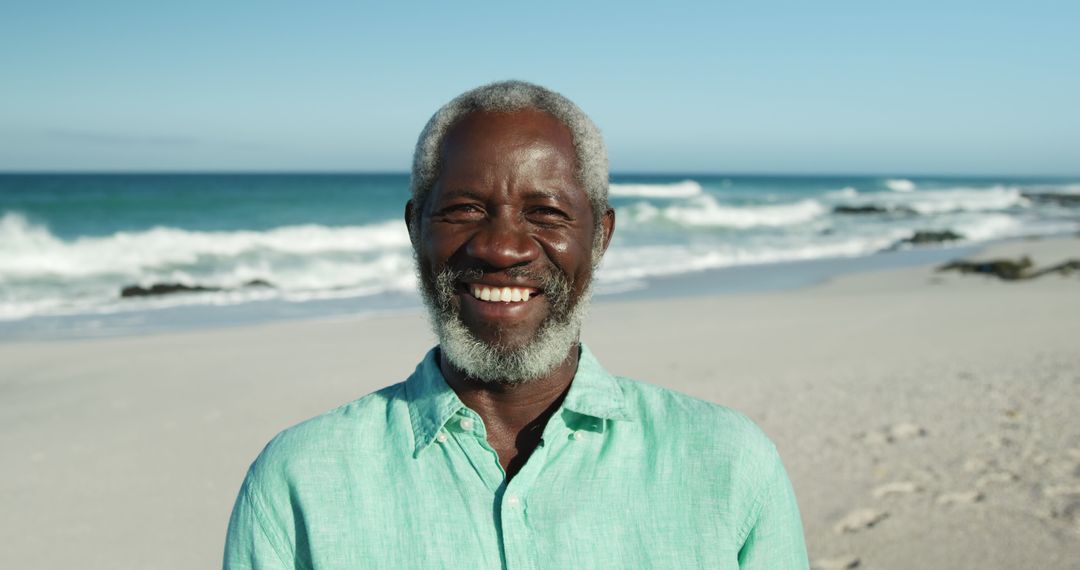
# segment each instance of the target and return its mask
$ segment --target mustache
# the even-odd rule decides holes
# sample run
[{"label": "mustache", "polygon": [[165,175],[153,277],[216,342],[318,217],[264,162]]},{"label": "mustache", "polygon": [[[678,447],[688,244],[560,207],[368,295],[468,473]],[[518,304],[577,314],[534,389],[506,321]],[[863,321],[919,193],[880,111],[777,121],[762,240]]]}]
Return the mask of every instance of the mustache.
[{"label": "mustache", "polygon": [[523,267],[513,267],[497,272],[486,271],[477,268],[459,269],[446,267],[434,276],[434,296],[440,311],[453,311],[452,300],[458,283],[465,281],[479,281],[490,275],[498,274],[504,276],[521,279],[526,279],[539,285],[555,314],[561,314],[569,308],[571,283],[563,273],[554,268],[539,271]]}]

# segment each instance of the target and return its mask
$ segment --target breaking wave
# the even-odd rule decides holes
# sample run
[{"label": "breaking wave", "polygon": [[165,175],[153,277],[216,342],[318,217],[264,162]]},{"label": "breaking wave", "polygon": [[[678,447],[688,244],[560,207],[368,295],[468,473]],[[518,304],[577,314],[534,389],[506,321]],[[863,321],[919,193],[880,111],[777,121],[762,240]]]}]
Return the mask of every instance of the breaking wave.
[{"label": "breaking wave", "polygon": [[886,193],[858,194],[843,202],[845,205],[866,206],[877,206],[884,210],[908,211],[923,215],[932,215],[955,212],[983,212],[1007,210],[1011,208],[1028,206],[1030,202],[1022,193],[1018,187],[999,186],[987,188],[959,187],[910,193]]},{"label": "breaking wave", "polygon": [[914,192],[917,186],[911,180],[905,179],[889,179],[884,181],[885,187],[895,192]]},{"label": "breaking wave", "polygon": [[[407,232],[400,222],[392,221],[365,226],[331,227],[316,225],[291,226],[262,231],[202,232],[163,227],[136,232],[122,232],[100,237],[83,237],[68,241],[57,238],[45,226],[32,223],[18,213],[8,213],[0,218],[0,319],[20,318],[31,314],[78,312],[88,308],[116,306],[121,288],[131,285],[148,286],[160,283],[176,283],[191,287],[221,288],[225,291],[192,295],[171,295],[167,305],[184,304],[184,298],[198,297],[200,303],[231,303],[271,298],[301,300],[323,296],[373,294],[395,290],[412,290],[414,284],[412,254]],[[244,288],[254,280],[269,283],[270,288]],[[140,301],[124,300],[129,305]]]},{"label": "breaking wave", "polygon": [[[648,276],[669,275],[723,267],[822,258],[872,255],[922,231],[951,231],[963,236],[961,243],[1024,235],[1043,235],[1080,231],[1074,210],[1080,184],[964,183],[921,179],[918,189],[909,179],[852,179],[793,190],[772,179],[748,187],[739,181],[721,183],[704,178],[660,183],[611,184],[611,195],[618,199],[618,230],[598,275],[607,292]],[[281,226],[265,230],[201,231],[166,225],[140,230],[66,238],[13,209],[0,214],[0,321],[34,316],[116,312],[189,305],[228,305],[260,300],[305,301],[370,296],[376,305],[396,293],[416,291],[411,243],[395,203],[377,223],[334,226],[330,218],[308,217],[327,222]],[[120,298],[124,286],[178,285],[181,292],[153,297]],[[866,215],[833,214],[837,208],[861,207]]]},{"label": "breaking wave", "polygon": [[712,195],[703,195],[661,208],[645,202],[633,205],[632,218],[637,222],[649,222],[659,218],[685,226],[720,227],[743,229],[758,227],[777,227],[803,224],[825,214],[828,210],[817,201],[810,199],[788,204],[735,206],[722,205]]},{"label": "breaking wave", "polygon": [[702,186],[697,182],[690,179],[679,182],[664,184],[609,184],[609,195],[613,196],[624,197],[669,198],[686,198],[703,194]]}]

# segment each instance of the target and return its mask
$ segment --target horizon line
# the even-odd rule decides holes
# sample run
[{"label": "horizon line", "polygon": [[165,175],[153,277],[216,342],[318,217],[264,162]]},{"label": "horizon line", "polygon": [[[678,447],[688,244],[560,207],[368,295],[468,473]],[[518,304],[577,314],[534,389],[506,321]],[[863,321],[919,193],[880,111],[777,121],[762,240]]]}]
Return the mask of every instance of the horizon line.
[{"label": "horizon line", "polygon": [[[1065,174],[997,173],[933,172],[912,172],[908,173],[875,171],[820,172],[778,171],[736,171],[666,170],[650,171],[609,171],[609,177],[655,176],[685,177],[769,177],[792,178],[800,177],[815,178],[869,177],[884,178],[960,178],[977,179],[981,178],[1080,179],[1080,173]],[[0,170],[0,176],[24,176],[53,175],[68,176],[91,175],[120,176],[230,176],[353,176],[357,175],[384,176],[408,176],[412,173],[407,170],[343,170],[317,170],[229,169],[185,170],[151,169],[141,170],[109,169]]]}]

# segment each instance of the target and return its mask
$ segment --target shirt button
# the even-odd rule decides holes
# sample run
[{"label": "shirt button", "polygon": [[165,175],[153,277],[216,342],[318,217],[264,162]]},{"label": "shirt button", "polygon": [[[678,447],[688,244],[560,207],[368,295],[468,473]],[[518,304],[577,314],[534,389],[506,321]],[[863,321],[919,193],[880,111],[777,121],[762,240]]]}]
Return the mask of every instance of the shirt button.
[{"label": "shirt button", "polygon": [[444,443],[447,441],[448,437],[444,432],[439,432],[436,437],[436,440],[440,443]]},{"label": "shirt button", "polygon": [[471,431],[474,426],[474,421],[469,418],[464,418],[460,420],[460,428],[466,431]]},{"label": "shirt button", "polygon": [[520,503],[520,499],[515,494],[511,494],[506,496],[506,502],[508,506],[513,507],[517,507]]},{"label": "shirt button", "polygon": [[571,437],[573,440],[578,441],[582,440],[584,436],[581,431],[576,431],[572,432]]}]

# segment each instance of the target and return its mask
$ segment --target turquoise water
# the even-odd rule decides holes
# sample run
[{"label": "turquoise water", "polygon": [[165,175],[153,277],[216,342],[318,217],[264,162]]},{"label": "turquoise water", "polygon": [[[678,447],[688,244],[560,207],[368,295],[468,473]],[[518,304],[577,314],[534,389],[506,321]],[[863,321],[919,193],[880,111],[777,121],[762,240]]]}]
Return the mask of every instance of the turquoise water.
[{"label": "turquoise water", "polygon": [[[0,326],[32,320],[109,315],[184,315],[221,313],[228,306],[233,314],[280,316],[308,313],[323,305],[326,312],[342,310],[343,303],[369,311],[415,304],[412,256],[402,218],[408,191],[407,174],[361,174],[35,175],[0,175]],[[617,211],[617,231],[598,277],[598,296],[655,290],[675,277],[779,263],[836,259],[868,259],[886,251],[915,248],[903,241],[919,231],[952,231],[962,237],[952,245],[970,245],[1005,237],[1055,234],[1080,231],[1080,180],[1054,179],[832,176],[739,176],[685,175],[613,175],[610,198]],[[176,284],[213,290],[143,298],[121,298],[123,287]]]}]

